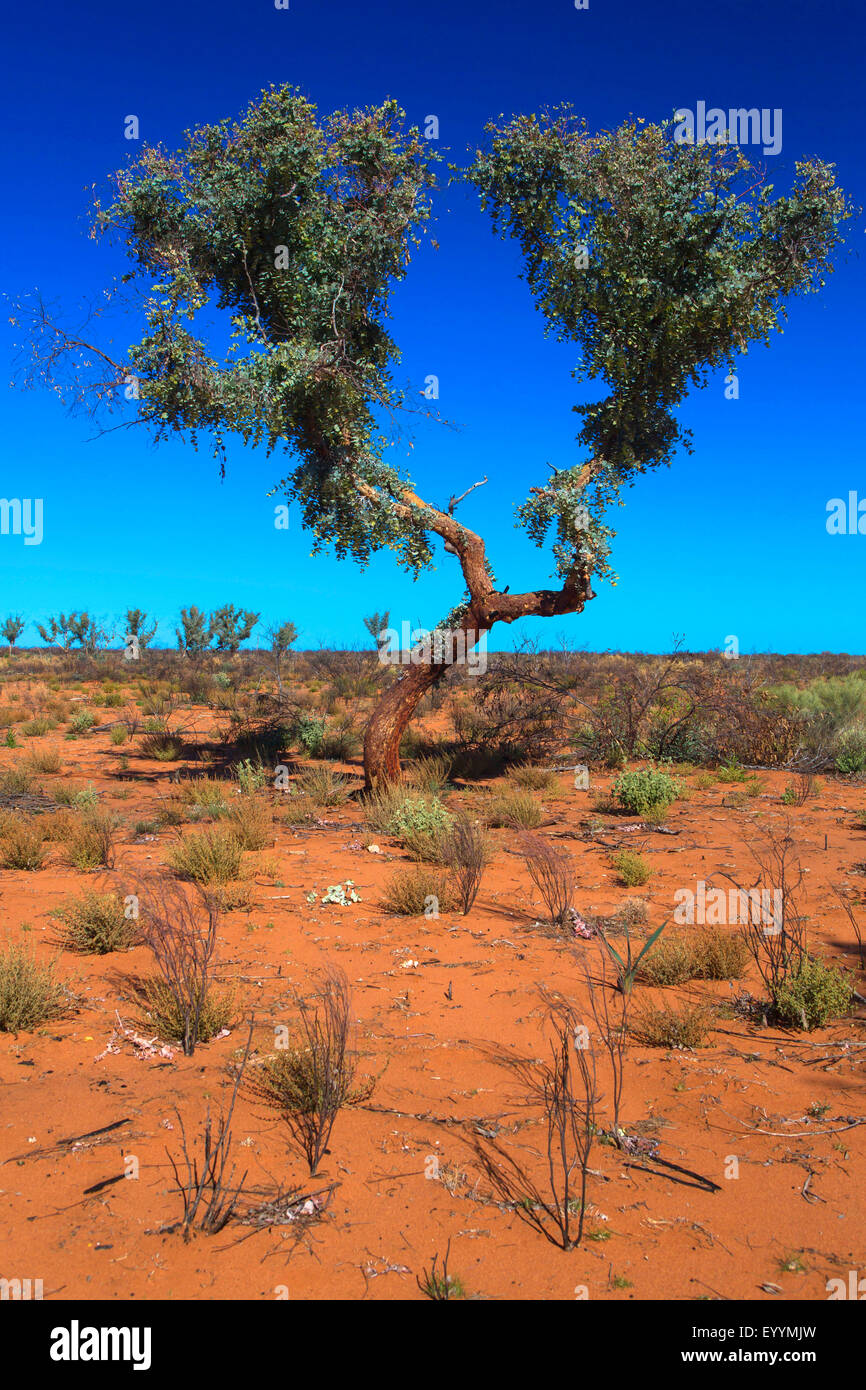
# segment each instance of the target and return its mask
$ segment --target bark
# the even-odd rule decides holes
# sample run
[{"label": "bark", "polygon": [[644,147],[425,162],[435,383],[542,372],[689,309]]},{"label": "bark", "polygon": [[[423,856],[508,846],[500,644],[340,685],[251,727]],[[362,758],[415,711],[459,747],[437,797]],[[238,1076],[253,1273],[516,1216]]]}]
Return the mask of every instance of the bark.
[{"label": "bark", "polygon": [[[400,779],[399,743],[423,696],[441,680],[459,652],[457,634],[462,631],[467,645],[473,645],[498,622],[510,623],[526,616],[547,617],[582,612],[586,602],[595,597],[591,583],[591,570],[577,542],[573,562],[560,590],[545,589],[515,594],[496,589],[487,565],[484,539],[457,521],[452,510],[462,498],[452,498],[447,513],[432,506],[407,488],[396,498],[388,499],[394,511],[416,521],[420,520],[443,539],[446,551],[458,558],[470,597],[459,625],[451,633],[451,661],[411,663],[403,676],[387,690],[374,710],[366,732],[364,748],[365,781],[368,789],[383,781]],[[383,500],[375,488],[356,477],[355,485],[360,495],[375,501]],[[591,474],[592,465],[585,465],[585,479]]]}]

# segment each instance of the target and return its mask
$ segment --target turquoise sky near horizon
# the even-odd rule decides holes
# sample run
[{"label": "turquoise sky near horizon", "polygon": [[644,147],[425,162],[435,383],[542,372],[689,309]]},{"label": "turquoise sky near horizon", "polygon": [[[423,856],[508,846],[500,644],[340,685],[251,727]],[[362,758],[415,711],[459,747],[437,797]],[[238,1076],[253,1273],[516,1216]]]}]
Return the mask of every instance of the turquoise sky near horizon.
[{"label": "turquoise sky near horizon", "polygon": [[[572,0],[407,6],[394,1],[294,0],[282,11],[269,0],[120,7],[96,0],[76,6],[19,7],[8,12],[2,178],[8,192],[0,223],[4,291],[13,296],[34,290],[76,312],[125,267],[118,251],[87,237],[90,191],[131,155],[123,118],[138,114],[143,139],[172,147],[192,125],[236,115],[270,82],[296,84],[325,111],[397,98],[413,123],[438,116],[441,154],[461,160],[490,117],[570,101],[593,129],[610,128],[632,113],[654,121],[696,105],[782,109],[782,152],[765,160],[777,189],[789,187],[796,159],[815,155],[836,162],[842,187],[862,206],[862,10],[856,4],[733,0],[721,10],[598,0],[578,11]],[[522,636],[594,649],[668,650],[677,634],[691,650],[719,648],[734,634],[742,650],[862,652],[866,535],[828,535],[829,499],[866,496],[861,435],[864,301],[863,216],[848,224],[836,271],[821,294],[791,301],[786,332],[740,360],[738,400],[726,400],[722,373],[688,399],[680,416],[694,434],[694,451],[639,479],[614,519],[616,588],[604,584],[584,614],[493,630],[490,647],[509,646]],[[51,394],[2,390],[3,498],[43,498],[45,535],[39,546],[0,534],[0,618],[17,611],[28,619],[24,645],[37,642],[33,621],[81,607],[109,622],[134,605],[160,618],[159,642],[171,645],[179,608],[233,603],[262,612],[261,625],[292,618],[303,648],[364,642],[363,615],[388,608],[392,623],[433,626],[463,594],[459,567],[438,547],[435,569],[413,583],[385,551],[366,570],[311,552],[293,505],[288,531],[276,530],[270,488],[288,470],[284,459],[231,444],[225,481],[209,453],[175,442],[154,447],[138,429],[96,434],[85,418],[70,417]],[[424,245],[394,296],[392,329],[403,350],[402,374],[420,393],[429,374],[439,377],[442,425],[418,421],[410,467],[420,491],[440,503],[486,473],[490,480],[461,506],[460,518],[485,535],[497,578],[514,591],[550,583],[551,558],[514,527],[513,505],[554,466],[577,462],[575,402],[588,396],[570,377],[576,350],[545,339],[511,243],[495,239],[473,196],[454,186],[436,196],[435,248]],[[12,375],[14,332],[3,322],[6,380]]]}]

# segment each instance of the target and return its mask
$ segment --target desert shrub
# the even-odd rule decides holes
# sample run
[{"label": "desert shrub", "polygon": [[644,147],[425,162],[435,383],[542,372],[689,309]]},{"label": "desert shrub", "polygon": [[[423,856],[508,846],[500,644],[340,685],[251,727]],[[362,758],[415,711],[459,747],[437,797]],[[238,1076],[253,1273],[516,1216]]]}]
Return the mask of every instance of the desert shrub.
[{"label": "desert shrub", "polygon": [[82,709],[73,714],[69,722],[69,730],[72,735],[79,735],[87,732],[94,727],[97,721],[91,710]]},{"label": "desert shrub", "polygon": [[225,816],[226,825],[233,833],[244,850],[255,851],[261,850],[273,842],[273,817],[269,806],[247,797],[239,797],[231,804]]},{"label": "desert shrub", "polygon": [[352,758],[361,748],[361,739],[351,719],[345,719],[332,726],[325,729],[318,752],[310,756],[339,761],[346,761]]},{"label": "desert shrub", "polygon": [[692,943],[684,934],[661,938],[653,950],[644,957],[638,970],[638,978],[643,982],[653,986],[664,987],[679,985],[693,978],[695,974],[695,964]]},{"label": "desert shrub", "polygon": [[645,858],[638,853],[627,850],[621,850],[612,857],[612,863],[618,874],[622,883],[628,887],[640,886],[647,883],[652,874],[652,868]]},{"label": "desert shrub", "polygon": [[27,767],[23,765],[9,768],[4,771],[0,780],[0,787],[4,793],[17,794],[26,793],[32,787],[32,771]]},{"label": "desert shrub", "polygon": [[836,740],[834,752],[836,769],[845,775],[858,774],[866,771],[866,724],[861,722],[849,726],[841,731]]},{"label": "desert shrub", "polygon": [[405,768],[403,776],[406,784],[418,790],[432,794],[439,794],[448,784],[452,761],[448,755],[420,755]]},{"label": "desert shrub", "polygon": [[168,858],[171,866],[178,875],[202,885],[222,885],[238,878],[242,859],[242,847],[234,832],[219,828],[189,834],[173,849]]},{"label": "desert shrub", "polygon": [[112,868],[114,863],[114,842],[119,823],[114,813],[93,808],[89,808],[70,818],[64,841],[67,858],[72,867],[85,872],[105,867]]},{"label": "desert shrub", "polygon": [[744,972],[749,958],[749,952],[745,941],[740,933],[726,933],[714,926],[706,926],[693,938],[692,947],[696,978],[721,981],[740,978]]},{"label": "desert shrub", "polygon": [[552,794],[560,790],[560,782],[556,773],[550,769],[536,766],[528,763],[524,763],[509,768],[506,774],[507,780],[519,787],[536,792]]},{"label": "desert shrub", "polygon": [[41,831],[33,821],[12,817],[3,827],[0,845],[3,868],[30,871],[40,870],[44,865],[45,855]]},{"label": "desert shrub", "polygon": [[208,1042],[232,1021],[235,1015],[235,999],[232,991],[216,990],[213,980],[213,967],[219,936],[220,911],[216,899],[207,893],[188,894],[178,885],[157,880],[146,886],[141,895],[143,903],[143,935],[154,956],[158,972],[141,980],[142,1001],[148,1015],[163,1037],[180,1042],[185,1055],[192,1055],[198,1042]]},{"label": "desert shrub", "polygon": [[68,988],[56,975],[56,961],[39,961],[30,949],[10,943],[0,950],[0,1031],[7,1032],[29,1031],[66,1013],[71,1006],[71,996]]},{"label": "desert shrub", "polygon": [[507,786],[501,790],[494,792],[486,804],[485,818],[491,826],[515,828],[526,830],[536,829],[542,822],[544,815],[543,805],[530,790],[520,786]]},{"label": "desert shrub", "polygon": [[67,784],[62,784],[53,789],[54,800],[59,804],[74,807],[78,809],[94,806],[98,803],[98,793],[90,782],[84,787],[78,787]]},{"label": "desert shrub", "polygon": [[464,916],[468,914],[474,904],[489,857],[489,848],[481,826],[467,818],[457,818],[444,842],[443,859],[449,870],[458,902]]},{"label": "desert shrub", "polygon": [[110,741],[113,746],[120,746],[128,740],[129,736],[129,732],[127,726],[123,724],[113,725],[110,734]]},{"label": "desert shrub", "polygon": [[54,750],[36,750],[28,756],[26,767],[33,776],[53,774],[59,773],[62,765],[59,753]]},{"label": "desert shrub", "polygon": [[263,789],[268,784],[269,778],[268,770],[260,760],[253,760],[247,757],[233,767],[232,772],[242,794],[249,794]]},{"label": "desert shrub", "polygon": [[713,1023],[713,1012],[704,1005],[687,1003],[678,1006],[644,1003],[632,1016],[631,1033],[636,1041],[652,1047],[693,1049],[703,1045]]},{"label": "desert shrub", "polygon": [[165,762],[177,761],[183,756],[185,744],[182,737],[178,734],[161,729],[160,730],[146,733],[141,741],[140,752],[145,757]]},{"label": "desert shrub", "polygon": [[555,931],[566,931],[570,929],[573,898],[576,885],[573,863],[567,852],[555,846],[543,837],[526,833],[521,837],[520,851],[530,878],[544,901],[549,924]]},{"label": "desert shrub", "polygon": [[293,744],[298,747],[308,756],[314,758],[322,755],[325,733],[325,720],[315,718],[302,714],[297,717],[291,728],[290,739]]},{"label": "desert shrub", "polygon": [[805,956],[797,972],[789,974],[778,986],[772,998],[774,1015],[780,1022],[809,1031],[846,1014],[850,1008],[852,999],[852,986],[850,976],[837,968],[813,957]]},{"label": "desert shrub", "polygon": [[217,819],[224,815],[228,809],[228,803],[226,797],[226,783],[212,777],[200,777],[182,783],[178,794],[181,801],[193,808],[198,817],[205,816]]},{"label": "desert shrub", "polygon": [[56,721],[46,716],[37,716],[21,724],[21,733],[28,737],[34,737],[46,734],[56,727]]},{"label": "desert shrub", "polygon": [[55,912],[61,923],[61,940],[65,948],[81,953],[102,955],[131,948],[136,942],[138,927],[136,920],[127,917],[123,900],[114,892],[102,893],[90,892],[61,906]]},{"label": "desert shrub", "polygon": [[351,781],[345,776],[337,772],[330,766],[323,765],[307,768],[294,783],[298,794],[308,797],[317,807],[335,807],[345,804],[351,791]]},{"label": "desert shrub", "polygon": [[288,795],[278,815],[279,820],[290,826],[302,825],[316,819],[316,805],[309,796],[301,795]]},{"label": "desert shrub", "polygon": [[288,1046],[263,1062],[253,1083],[254,1090],[263,1098],[278,1106],[293,1137],[307,1159],[311,1176],[315,1176],[340,1109],[352,1099],[357,1056],[353,1043],[349,986],[344,972],[331,968],[316,975],[311,998],[296,998],[298,1021]]},{"label": "desert shrub", "polygon": [[665,810],[680,796],[683,789],[679,781],[658,768],[624,770],[616,780],[613,787],[613,794],[619,803],[629,814],[645,816],[654,811]]},{"label": "desert shrub", "polygon": [[408,869],[397,871],[386,884],[383,892],[382,905],[385,910],[393,914],[412,916],[431,916],[452,911],[456,904],[455,896],[445,872],[420,865],[415,865]]},{"label": "desert shrub", "polygon": [[697,790],[707,790],[713,787],[716,783],[716,777],[715,773],[708,771],[704,771],[694,778],[694,785]]},{"label": "desert shrub", "polygon": [[451,827],[451,816],[438,798],[410,792],[399,786],[391,784],[375,789],[366,802],[365,813],[367,824],[372,831],[389,835],[400,840],[410,854],[419,859],[441,860],[444,839]]}]

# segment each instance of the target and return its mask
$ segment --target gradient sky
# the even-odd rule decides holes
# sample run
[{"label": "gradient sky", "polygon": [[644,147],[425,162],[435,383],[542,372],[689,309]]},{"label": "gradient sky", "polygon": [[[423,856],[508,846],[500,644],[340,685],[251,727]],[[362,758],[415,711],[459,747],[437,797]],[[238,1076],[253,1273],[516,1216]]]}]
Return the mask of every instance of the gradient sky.
[{"label": "gradient sky", "polygon": [[[710,106],[783,109],[783,150],[767,162],[776,188],[788,189],[795,159],[816,155],[837,163],[841,184],[862,206],[862,5],[855,0],[732,0],[720,6],[597,0],[579,12],[571,0],[437,0],[436,4],[386,0],[294,0],[278,11],[271,0],[149,0],[140,6],[85,0],[79,4],[7,8],[2,227],[3,288],[13,296],[35,289],[76,312],[124,267],[115,249],[87,237],[89,191],[139,148],[123,138],[125,116],[137,114],[143,140],[175,146],[187,127],[236,115],[269,83],[296,83],[323,111],[398,99],[413,123],[438,115],[441,152],[461,160],[489,117],[570,101],[594,129],[610,128],[631,113],[656,121],[703,100]],[[863,652],[866,535],[828,536],[826,502],[866,488],[862,445],[864,281],[863,217],[848,223],[836,273],[820,295],[792,301],[786,333],[740,362],[740,400],[725,400],[722,376],[689,398],[681,417],[694,433],[694,453],[638,480],[615,519],[617,588],[605,585],[583,615],[493,629],[490,646],[509,646],[522,630],[551,646],[564,636],[580,648],[666,650],[677,633],[691,650],[720,647],[735,634],[742,650]],[[293,506],[289,532],[275,530],[268,490],[287,470],[281,459],[233,445],[224,482],[208,453],[175,443],[153,447],[141,430],[103,434],[46,395],[3,388],[3,497],[44,498],[44,542],[25,548],[21,536],[0,536],[0,617],[18,610],[29,619],[24,644],[37,641],[32,622],[61,609],[84,608],[107,620],[136,605],[160,617],[160,640],[170,644],[179,607],[233,602],[262,612],[262,623],[293,618],[304,648],[364,641],[362,615],[388,607],[394,621],[434,625],[464,591],[456,561],[438,549],[436,569],[413,584],[385,551],[365,571],[326,556],[313,557]],[[412,466],[418,488],[438,503],[486,473],[490,481],[461,507],[460,519],[484,533],[498,580],[515,590],[548,584],[553,562],[514,527],[512,508],[548,470],[577,462],[577,388],[569,373],[577,352],[549,341],[518,272],[517,246],[495,239],[473,196],[453,187],[437,197],[436,250],[425,245],[394,297],[393,333],[404,350],[403,375],[421,390],[428,373],[440,377],[440,410],[458,429],[426,424],[417,430]],[[14,335],[3,317],[2,349],[10,378]]]}]

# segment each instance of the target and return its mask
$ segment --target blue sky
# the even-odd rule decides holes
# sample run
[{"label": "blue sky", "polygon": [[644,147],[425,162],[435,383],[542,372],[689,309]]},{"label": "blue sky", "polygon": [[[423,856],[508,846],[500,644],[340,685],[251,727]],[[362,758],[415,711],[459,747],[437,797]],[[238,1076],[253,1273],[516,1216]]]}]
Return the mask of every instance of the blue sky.
[{"label": "blue sky", "polygon": [[[189,126],[235,115],[269,83],[295,83],[324,110],[397,98],[414,123],[438,115],[441,152],[461,158],[490,117],[569,100],[596,130],[614,125],[631,113],[656,121],[703,100],[710,106],[783,109],[783,145],[768,163],[776,187],[787,188],[795,159],[816,155],[833,161],[853,202],[862,206],[862,6],[851,0],[820,8],[803,0],[735,0],[723,6],[650,4],[643,0],[592,0],[584,12],[568,0],[532,3],[291,0],[287,11],[266,0],[149,0],[145,7],[86,0],[80,6],[18,6],[7,10],[2,225],[3,288],[13,296],[34,289],[76,311],[123,269],[116,251],[87,237],[89,191],[136,150],[123,136],[125,116],[136,113],[144,140],[175,146]],[[785,334],[741,361],[739,400],[726,400],[721,376],[688,400],[681,417],[694,433],[695,452],[638,481],[615,520],[616,589],[605,585],[583,615],[523,625],[547,645],[564,636],[580,648],[667,650],[675,632],[693,649],[720,647],[735,634],[742,650],[862,652],[866,535],[828,536],[826,502],[854,490],[866,501],[861,422],[864,302],[863,218],[849,223],[837,270],[821,295],[793,301]],[[44,539],[38,547],[0,534],[0,611],[39,620],[60,609],[85,608],[107,620],[136,605],[161,618],[160,639],[170,643],[179,607],[233,602],[262,612],[262,623],[292,618],[306,647],[364,641],[362,615],[388,607],[394,619],[433,625],[463,593],[457,562],[439,550],[436,569],[413,583],[384,552],[365,571],[311,551],[293,507],[288,532],[275,530],[269,488],[287,469],[261,452],[231,447],[225,482],[208,453],[175,443],[152,447],[142,431],[123,430],[101,436],[48,395],[8,390],[14,333],[3,322],[3,497],[44,499]],[[472,195],[451,187],[437,197],[436,249],[424,247],[394,297],[393,332],[404,351],[403,374],[421,390],[429,373],[440,378],[440,412],[460,428],[424,425],[417,432],[411,468],[420,490],[439,502],[486,473],[490,481],[461,507],[460,518],[484,534],[498,579],[515,590],[547,584],[552,561],[513,526],[513,505],[554,466],[577,461],[573,350],[547,340],[518,271],[516,247],[496,240]],[[517,628],[494,630],[490,646],[511,645]],[[37,641],[31,621],[22,640]]]}]

